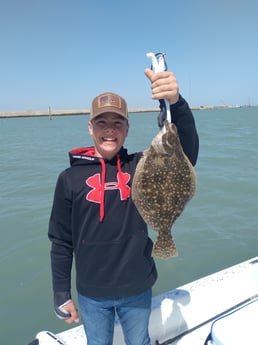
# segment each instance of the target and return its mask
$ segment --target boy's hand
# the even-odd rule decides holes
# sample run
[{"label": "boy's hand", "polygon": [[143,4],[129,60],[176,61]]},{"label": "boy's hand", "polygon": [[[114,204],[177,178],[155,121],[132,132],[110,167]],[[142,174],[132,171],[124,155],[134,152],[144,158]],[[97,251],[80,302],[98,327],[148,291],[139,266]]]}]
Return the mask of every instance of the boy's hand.
[{"label": "boy's hand", "polygon": [[145,69],[144,72],[145,74],[151,82],[152,95],[152,99],[158,100],[161,99],[166,99],[169,103],[170,105],[174,104],[178,101],[179,97],[179,89],[177,81],[173,73],[168,71],[164,71],[156,73],[155,73],[150,69]]}]

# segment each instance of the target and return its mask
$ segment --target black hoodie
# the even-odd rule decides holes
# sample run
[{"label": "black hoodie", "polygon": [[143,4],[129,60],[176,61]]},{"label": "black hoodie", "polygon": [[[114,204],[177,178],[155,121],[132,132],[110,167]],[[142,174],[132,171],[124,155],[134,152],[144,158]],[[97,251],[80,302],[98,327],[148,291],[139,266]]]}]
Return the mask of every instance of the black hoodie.
[{"label": "black hoodie", "polygon": [[[54,292],[69,292],[71,287],[71,271],[73,254],[75,258],[76,272],[76,286],[79,293],[83,295],[95,297],[118,297],[136,295],[150,288],[155,282],[157,278],[157,273],[154,261],[151,255],[152,249],[152,241],[148,236],[147,227],[137,210],[130,196],[132,182],[136,166],[143,153],[128,154],[126,149],[122,148],[117,156],[110,160],[94,157],[94,147],[73,150],[69,153],[71,166],[60,174],[56,186],[52,211],[49,224],[49,238],[52,243],[51,255],[53,286]],[[196,163],[198,151],[198,139],[193,116],[186,102],[181,97],[179,102],[171,107],[172,122],[177,126],[182,146],[193,165]]]}]

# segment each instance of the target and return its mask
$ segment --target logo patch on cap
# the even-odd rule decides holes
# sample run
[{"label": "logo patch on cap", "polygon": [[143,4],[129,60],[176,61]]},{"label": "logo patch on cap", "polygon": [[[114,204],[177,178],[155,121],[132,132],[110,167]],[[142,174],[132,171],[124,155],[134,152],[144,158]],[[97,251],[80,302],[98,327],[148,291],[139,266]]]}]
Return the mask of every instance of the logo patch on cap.
[{"label": "logo patch on cap", "polygon": [[115,107],[120,109],[122,108],[121,101],[120,97],[118,97],[115,95],[103,95],[98,98],[98,108],[101,108],[109,106]]}]

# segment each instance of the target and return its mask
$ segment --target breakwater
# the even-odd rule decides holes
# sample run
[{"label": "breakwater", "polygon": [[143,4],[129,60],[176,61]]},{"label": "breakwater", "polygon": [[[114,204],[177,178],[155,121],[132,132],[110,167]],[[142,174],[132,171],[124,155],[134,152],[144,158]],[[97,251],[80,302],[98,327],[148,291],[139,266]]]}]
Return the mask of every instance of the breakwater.
[{"label": "breakwater", "polygon": [[[43,111],[37,110],[22,111],[10,112],[0,112],[0,118],[6,118],[27,117],[39,117],[46,116],[50,117],[55,116],[62,116],[83,115],[88,115],[90,114],[90,110],[85,109],[71,110],[54,110],[51,109]],[[128,109],[129,113],[148,112],[155,112],[159,111],[159,108],[145,108],[143,109]]]},{"label": "breakwater", "polygon": [[38,110],[19,111],[11,112],[0,112],[0,118],[6,118],[25,117],[38,117],[47,116],[51,117],[52,116],[79,115],[85,114],[86,115],[90,113],[90,111],[88,110],[82,109],[84,110],[42,110],[44,111]]},{"label": "breakwater", "polygon": [[[46,116],[50,117],[55,116],[61,116],[84,115],[88,115],[90,114],[90,110],[86,109],[68,110],[53,110],[50,108],[47,110],[32,110],[24,111],[4,112],[0,112],[0,118],[5,118],[28,117],[39,117]],[[225,105],[221,106],[211,106],[207,105],[209,106],[190,106],[191,110],[205,110],[224,109],[249,107],[251,106],[229,106]],[[128,113],[132,113],[159,112],[161,110],[157,107],[158,108],[129,108]]]}]

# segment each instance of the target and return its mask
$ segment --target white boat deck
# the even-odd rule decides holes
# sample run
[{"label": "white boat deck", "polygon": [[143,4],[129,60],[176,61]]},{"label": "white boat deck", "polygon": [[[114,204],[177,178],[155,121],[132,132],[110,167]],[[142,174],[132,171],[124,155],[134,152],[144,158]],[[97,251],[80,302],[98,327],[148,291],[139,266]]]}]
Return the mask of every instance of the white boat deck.
[{"label": "white boat deck", "polygon": [[[195,281],[160,295],[153,298],[152,305],[152,312],[150,322],[151,345],[166,345],[170,344],[185,345],[203,345],[210,331],[211,324],[214,320],[217,317],[238,305],[257,297],[258,291],[258,256],[251,259]],[[58,334],[58,336],[68,345],[86,345],[87,342],[82,325]],[[119,323],[115,326],[114,345],[124,345],[123,336]],[[49,345],[46,343],[40,343],[40,345]]]}]

